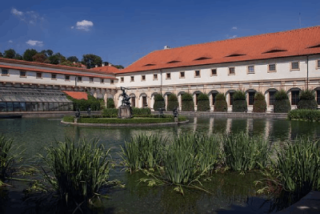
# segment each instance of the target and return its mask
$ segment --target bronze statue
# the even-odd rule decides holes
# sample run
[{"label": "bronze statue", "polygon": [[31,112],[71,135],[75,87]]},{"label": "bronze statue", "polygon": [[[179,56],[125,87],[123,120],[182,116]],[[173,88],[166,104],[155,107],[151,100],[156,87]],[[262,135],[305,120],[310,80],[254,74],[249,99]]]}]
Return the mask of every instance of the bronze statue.
[{"label": "bronze statue", "polygon": [[123,87],[119,88],[123,91],[122,92],[121,96],[123,97],[122,102],[122,106],[130,106],[131,102],[130,104],[130,99],[131,99],[127,94],[125,91],[126,90],[128,90],[128,88]]}]

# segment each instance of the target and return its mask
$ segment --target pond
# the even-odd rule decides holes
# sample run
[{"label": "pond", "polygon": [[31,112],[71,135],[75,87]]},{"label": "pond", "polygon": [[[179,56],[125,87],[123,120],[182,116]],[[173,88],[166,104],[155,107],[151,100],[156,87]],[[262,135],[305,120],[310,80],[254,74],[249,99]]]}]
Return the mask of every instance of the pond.
[{"label": "pond", "polygon": [[[0,119],[0,133],[13,138],[24,150],[24,165],[34,165],[34,157],[44,152],[44,147],[49,145],[55,140],[63,140],[67,137],[76,139],[83,138],[99,138],[101,143],[107,148],[111,148],[111,156],[116,163],[121,163],[120,146],[124,145],[125,140],[129,140],[131,136],[141,133],[154,134],[159,134],[170,138],[180,133],[224,133],[247,132],[251,135],[261,134],[270,137],[270,143],[290,139],[303,135],[320,137],[320,124],[298,121],[289,121],[281,119],[238,119],[206,117],[189,117],[190,122],[185,125],[170,127],[119,127],[115,128],[107,127],[79,127],[61,124],[59,119]],[[237,173],[214,174],[210,180],[202,183],[211,193],[211,195],[197,190],[187,190],[183,196],[174,191],[172,187],[148,187],[138,181],[143,175],[139,173],[129,174],[118,165],[110,171],[110,180],[117,179],[125,184],[125,188],[114,188],[103,190],[110,198],[102,201],[102,207],[94,212],[101,213],[236,213],[240,212],[247,213],[268,213],[271,203],[266,200],[267,196],[257,194],[256,192],[259,188],[254,186],[254,181],[261,179],[261,174],[252,172],[241,175]],[[33,203],[28,203],[23,200],[23,190],[30,185],[26,182],[12,181],[6,191],[0,191],[0,213],[55,213],[53,209],[44,206],[38,207]]]}]

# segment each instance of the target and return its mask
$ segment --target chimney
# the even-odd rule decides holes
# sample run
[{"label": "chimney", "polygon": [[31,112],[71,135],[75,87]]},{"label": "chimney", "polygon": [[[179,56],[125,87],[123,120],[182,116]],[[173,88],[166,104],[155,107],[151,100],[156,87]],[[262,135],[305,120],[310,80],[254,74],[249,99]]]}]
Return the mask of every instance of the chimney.
[{"label": "chimney", "polygon": [[95,67],[98,67],[98,65],[95,65]]},{"label": "chimney", "polygon": [[105,65],[105,63],[102,63],[102,67],[106,66]]},{"label": "chimney", "polygon": [[111,62],[110,64],[109,62],[108,66],[112,66]]},{"label": "chimney", "polygon": [[165,44],[164,49],[170,49],[170,48],[167,44],[166,46]]}]

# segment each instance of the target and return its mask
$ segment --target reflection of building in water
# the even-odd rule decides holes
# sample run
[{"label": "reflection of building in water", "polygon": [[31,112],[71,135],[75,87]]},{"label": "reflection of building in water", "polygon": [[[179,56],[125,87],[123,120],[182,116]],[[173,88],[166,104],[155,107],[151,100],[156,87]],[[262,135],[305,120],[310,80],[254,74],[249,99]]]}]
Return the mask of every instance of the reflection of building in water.
[{"label": "reflection of building in water", "polygon": [[232,124],[232,120],[233,119],[229,118],[227,120],[226,130],[226,134],[229,134],[231,132]]},{"label": "reflection of building in water", "polygon": [[246,133],[248,134],[253,132],[253,119],[252,118],[248,118],[246,121],[247,125],[246,123]]},{"label": "reflection of building in water", "polygon": [[194,123],[193,133],[195,133],[196,132],[198,119],[197,117],[194,117],[194,120],[193,125]]},{"label": "reflection of building in water", "polygon": [[266,119],[265,122],[265,126],[264,137],[265,139],[269,138],[270,134],[270,130],[273,129],[269,127],[271,127],[271,124],[270,119]]},{"label": "reflection of building in water", "polygon": [[212,117],[210,117],[209,122],[209,133],[207,134],[211,135],[213,132],[214,122],[214,118]]}]

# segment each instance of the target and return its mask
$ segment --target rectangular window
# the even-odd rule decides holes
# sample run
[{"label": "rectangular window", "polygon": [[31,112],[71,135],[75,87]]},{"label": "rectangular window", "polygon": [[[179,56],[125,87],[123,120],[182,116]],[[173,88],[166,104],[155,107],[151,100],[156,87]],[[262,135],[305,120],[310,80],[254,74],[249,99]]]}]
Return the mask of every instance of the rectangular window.
[{"label": "rectangular window", "polygon": [[36,78],[42,78],[42,73],[38,72],[36,74]]},{"label": "rectangular window", "polygon": [[198,104],[198,100],[199,94],[196,94],[195,97],[196,98],[195,101],[196,107]]},{"label": "rectangular window", "polygon": [[89,77],[89,82],[92,83],[93,83],[94,80],[93,77]]},{"label": "rectangular window", "polygon": [[20,77],[26,77],[26,72],[24,71],[20,71]]},{"label": "rectangular window", "polygon": [[78,76],[77,79],[78,82],[82,82],[82,77],[80,76]]},{"label": "rectangular window", "polygon": [[195,73],[195,77],[200,77],[200,70],[196,70]]},{"label": "rectangular window", "polygon": [[185,72],[180,72],[180,78],[185,78]]},{"label": "rectangular window", "polygon": [[320,68],[320,60],[317,60],[317,67]]},{"label": "rectangular window", "polygon": [[274,105],[275,99],[275,95],[276,91],[269,91],[269,105]]},{"label": "rectangular window", "polygon": [[269,64],[268,67],[269,72],[275,72],[276,70],[276,64]]},{"label": "rectangular window", "polygon": [[131,106],[134,107],[135,107],[135,97],[131,97]]},{"label": "rectangular window", "polygon": [[104,79],[101,78],[100,81],[100,83],[104,83]]},{"label": "rectangular window", "polygon": [[292,62],[291,65],[291,69],[294,70],[299,70],[299,62]]},{"label": "rectangular window", "polygon": [[254,104],[254,100],[255,92],[249,92],[249,105],[253,105]]},{"label": "rectangular window", "polygon": [[291,104],[293,105],[297,105],[299,101],[299,91],[291,91]]},{"label": "rectangular window", "polygon": [[212,69],[211,72],[211,76],[216,76],[217,74],[217,69]]},{"label": "rectangular window", "polygon": [[65,81],[69,81],[70,80],[70,76],[69,75],[65,75]]},{"label": "rectangular window", "polygon": [[51,79],[56,79],[56,74],[51,74]]},{"label": "rectangular window", "polygon": [[113,84],[114,84],[114,80],[110,80],[110,83]]},{"label": "rectangular window", "polygon": [[124,82],[124,77],[122,77],[120,78],[121,82]]},{"label": "rectangular window", "polygon": [[134,82],[134,76],[131,76],[131,82]]},{"label": "rectangular window", "polygon": [[248,66],[248,74],[254,74],[255,73],[254,66],[252,65],[250,66]]},{"label": "rectangular window", "polygon": [[147,107],[148,106],[147,103],[147,97],[145,96],[141,97],[143,98],[142,101],[143,107]]},{"label": "rectangular window", "polygon": [[233,105],[233,96],[234,92],[230,92],[229,95],[229,101],[230,105]]},{"label": "rectangular window", "polygon": [[145,81],[146,80],[146,76],[144,75],[141,76],[141,81]]},{"label": "rectangular window", "polygon": [[216,104],[215,103],[215,99],[217,94],[216,93],[212,93],[212,105]]},{"label": "rectangular window", "polygon": [[166,79],[171,79],[171,73],[166,73]]},{"label": "rectangular window", "polygon": [[158,79],[158,75],[156,74],[153,75],[153,80],[157,80]]},{"label": "rectangular window", "polygon": [[320,105],[320,90],[317,90],[317,104]]},{"label": "rectangular window", "polygon": [[235,68],[234,67],[230,67],[229,70],[229,75],[235,75]]},{"label": "rectangular window", "polygon": [[1,69],[1,75],[5,76],[9,74],[8,70],[6,69]]}]

